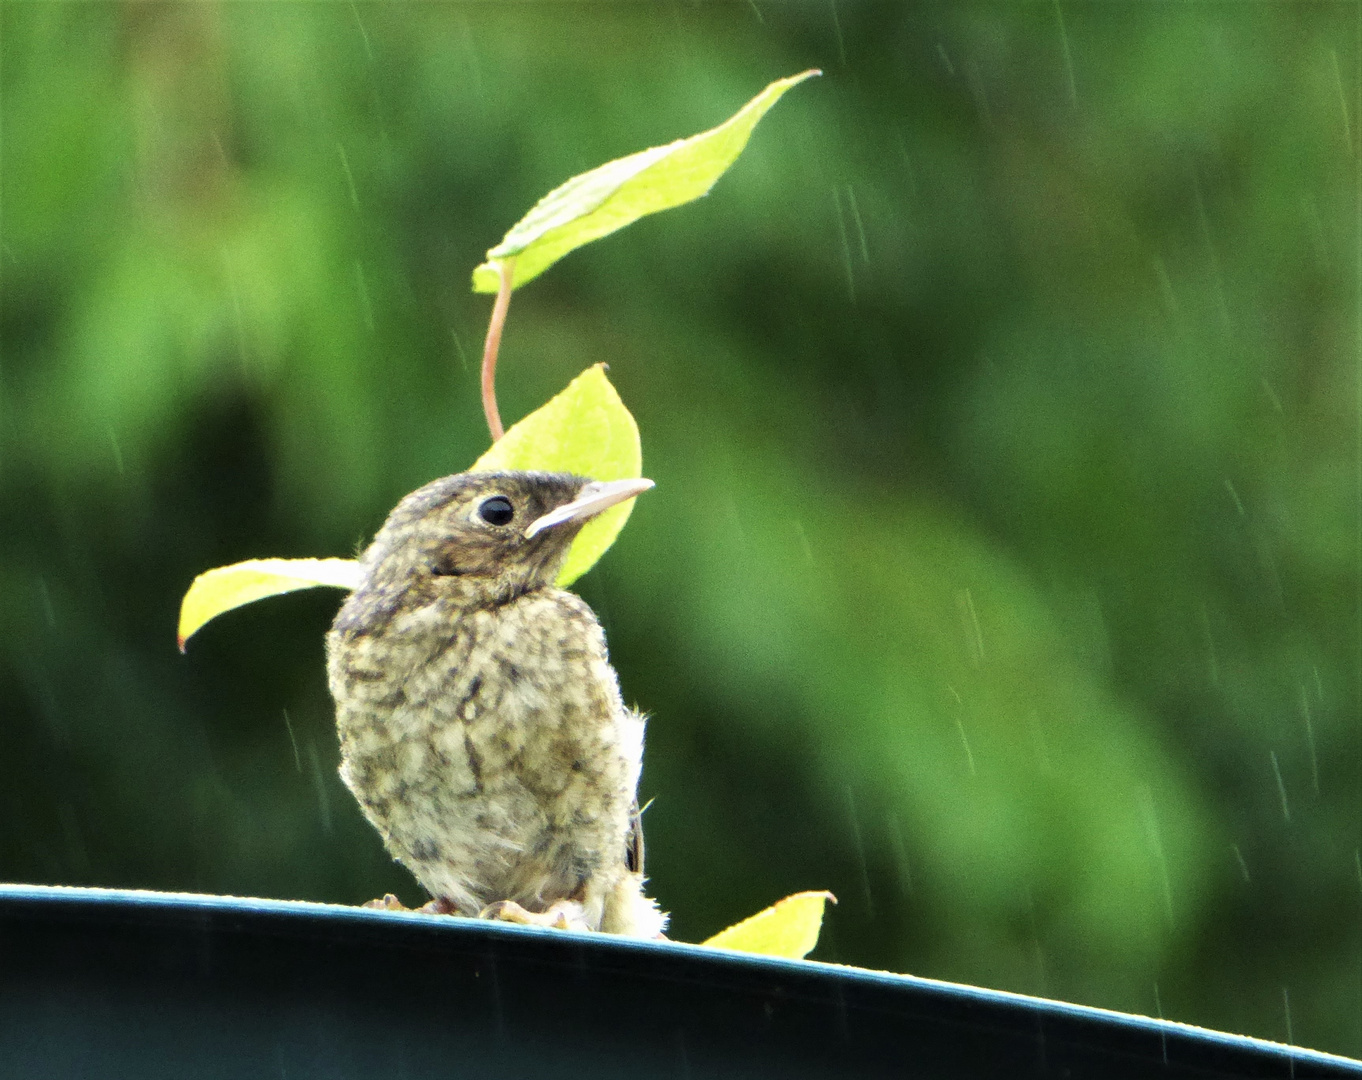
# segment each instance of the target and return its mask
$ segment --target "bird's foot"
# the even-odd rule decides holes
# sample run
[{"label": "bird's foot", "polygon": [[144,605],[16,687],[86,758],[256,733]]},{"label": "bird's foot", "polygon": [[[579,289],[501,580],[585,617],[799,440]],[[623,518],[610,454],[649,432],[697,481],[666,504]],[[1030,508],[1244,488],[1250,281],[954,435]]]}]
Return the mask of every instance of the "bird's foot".
[{"label": "bird's foot", "polygon": [[563,899],[554,902],[542,913],[530,912],[518,903],[510,900],[496,902],[483,909],[479,914],[479,918],[492,919],[526,925],[572,930],[587,931],[593,929],[586,920],[582,905],[575,901]]},{"label": "bird's foot", "polygon": [[393,911],[407,911],[411,910],[401,903],[393,893],[387,893],[381,898],[371,900],[361,905],[365,909]]},{"label": "bird's foot", "polygon": [[436,898],[431,900],[417,909],[411,909],[402,904],[394,894],[389,893],[380,899],[375,899],[363,904],[363,908],[389,911],[408,912],[414,911],[419,913],[448,915],[455,913],[455,908],[449,901],[443,898]]}]

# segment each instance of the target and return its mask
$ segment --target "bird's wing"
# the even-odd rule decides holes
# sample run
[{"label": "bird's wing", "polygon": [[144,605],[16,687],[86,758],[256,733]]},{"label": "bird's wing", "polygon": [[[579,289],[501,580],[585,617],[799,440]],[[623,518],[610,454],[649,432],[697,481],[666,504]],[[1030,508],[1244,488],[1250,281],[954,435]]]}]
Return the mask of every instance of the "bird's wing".
[{"label": "bird's wing", "polygon": [[644,838],[641,818],[642,812],[636,800],[631,807],[629,829],[626,839],[625,861],[628,869],[633,873],[642,874],[644,865]]}]

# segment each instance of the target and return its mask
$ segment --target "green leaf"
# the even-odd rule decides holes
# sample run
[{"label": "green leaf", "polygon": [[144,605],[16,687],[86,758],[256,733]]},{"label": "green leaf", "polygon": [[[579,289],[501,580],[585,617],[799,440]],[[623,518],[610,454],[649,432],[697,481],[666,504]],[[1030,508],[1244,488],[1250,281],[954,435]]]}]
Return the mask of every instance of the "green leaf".
[{"label": "green leaf", "polygon": [[768,908],[720,932],[702,944],[718,948],[798,959],[805,957],[817,944],[827,900],[836,903],[835,897],[828,891],[809,891],[791,895]]},{"label": "green leaf", "polygon": [[[597,364],[577,376],[561,393],[514,425],[468,471],[485,472],[516,470],[567,472],[603,481],[641,477],[641,447],[637,425],[604,373],[605,365]],[[590,519],[575,539],[557,583],[565,588],[592,567],[614,541],[633,509],[633,498]]]},{"label": "green leaf", "polygon": [[178,644],[183,653],[188,639],[211,619],[225,612],[263,598],[311,587],[326,586],[352,590],[358,586],[361,566],[354,560],[328,558],[324,559],[258,559],[209,570],[197,576],[183,598],[178,630]]},{"label": "green leaf", "polygon": [[497,263],[515,256],[513,288],[527,283],[573,249],[616,231],[643,216],[680,205],[705,195],[742,152],[755,125],[788,89],[821,72],[813,69],[773,82],[725,122],[712,130],[615,160],[567,181],[539,201],[487,255],[487,262],[474,269],[474,292],[496,293],[501,285]]}]

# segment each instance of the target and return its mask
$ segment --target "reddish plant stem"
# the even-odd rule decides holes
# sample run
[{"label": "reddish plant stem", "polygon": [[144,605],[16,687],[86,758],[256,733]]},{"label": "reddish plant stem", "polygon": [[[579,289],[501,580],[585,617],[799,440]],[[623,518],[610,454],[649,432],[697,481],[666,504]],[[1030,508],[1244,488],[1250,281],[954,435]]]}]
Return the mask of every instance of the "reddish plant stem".
[{"label": "reddish plant stem", "polygon": [[513,273],[515,257],[497,262],[500,279],[500,286],[491,315],[485,343],[481,374],[482,403],[493,443],[498,441],[504,433],[498,410],[495,388],[495,371],[502,333],[513,289]]}]

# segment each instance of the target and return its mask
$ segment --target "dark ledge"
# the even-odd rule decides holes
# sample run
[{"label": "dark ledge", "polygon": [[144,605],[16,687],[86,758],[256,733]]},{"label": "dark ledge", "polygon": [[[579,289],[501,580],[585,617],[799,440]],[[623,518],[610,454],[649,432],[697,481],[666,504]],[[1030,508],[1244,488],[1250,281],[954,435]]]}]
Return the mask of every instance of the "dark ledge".
[{"label": "dark ledge", "polygon": [[705,948],[315,904],[191,895],[0,885],[0,1077],[256,1078],[523,1078],[880,1077],[1005,1078],[1362,1077],[1362,1062],[1152,1019],[946,983],[830,965],[727,954]]}]

